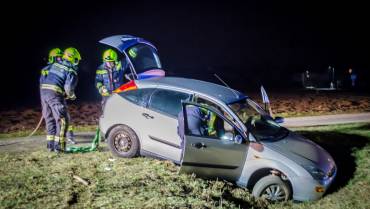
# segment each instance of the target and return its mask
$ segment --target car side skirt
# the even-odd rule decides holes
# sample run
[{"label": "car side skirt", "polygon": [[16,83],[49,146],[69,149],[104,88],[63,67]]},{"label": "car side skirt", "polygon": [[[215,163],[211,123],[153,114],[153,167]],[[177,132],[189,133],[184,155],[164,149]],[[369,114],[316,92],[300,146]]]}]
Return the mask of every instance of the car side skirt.
[{"label": "car side skirt", "polygon": [[171,161],[176,164],[179,165],[182,163],[179,161],[174,160],[163,156],[158,154],[153,153],[149,151],[141,149],[140,151],[140,155],[153,158],[160,160],[167,160]]}]

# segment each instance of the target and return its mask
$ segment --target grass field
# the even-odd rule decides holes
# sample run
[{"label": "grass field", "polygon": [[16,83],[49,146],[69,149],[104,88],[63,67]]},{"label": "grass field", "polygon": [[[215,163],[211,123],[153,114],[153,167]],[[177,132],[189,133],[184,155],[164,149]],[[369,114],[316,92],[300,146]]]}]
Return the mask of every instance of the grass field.
[{"label": "grass field", "polygon": [[[98,152],[79,154],[64,154],[60,155],[44,151],[44,146],[37,151],[20,153],[14,152],[0,152],[0,208],[160,208],[331,208],[370,208],[370,124],[353,124],[351,125],[343,125],[295,129],[297,131],[318,143],[331,153],[338,166],[338,174],[336,180],[324,198],[316,202],[298,203],[287,202],[279,204],[270,204],[263,200],[253,198],[248,191],[221,180],[204,180],[191,175],[178,174],[179,167],[168,161],[161,161],[148,158],[120,159],[114,158],[107,150],[104,143]],[[78,177],[83,178],[82,184]]]}]

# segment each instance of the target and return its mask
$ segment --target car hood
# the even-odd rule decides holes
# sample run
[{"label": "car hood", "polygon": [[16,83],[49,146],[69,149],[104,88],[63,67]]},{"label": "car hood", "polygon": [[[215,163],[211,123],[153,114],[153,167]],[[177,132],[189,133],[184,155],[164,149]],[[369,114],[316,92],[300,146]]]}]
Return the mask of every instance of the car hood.
[{"label": "car hood", "polygon": [[262,144],[275,151],[287,157],[300,165],[305,165],[303,166],[311,165],[319,168],[326,173],[330,171],[335,166],[335,162],[328,152],[321,147],[315,143],[297,134],[290,132],[286,137],[280,140],[276,141],[262,141]]}]

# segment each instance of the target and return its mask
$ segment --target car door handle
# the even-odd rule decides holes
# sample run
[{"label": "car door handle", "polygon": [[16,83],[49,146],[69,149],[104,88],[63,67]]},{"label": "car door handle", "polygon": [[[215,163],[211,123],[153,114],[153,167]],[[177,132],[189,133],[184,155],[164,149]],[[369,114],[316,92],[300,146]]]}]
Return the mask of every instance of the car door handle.
[{"label": "car door handle", "polygon": [[193,148],[194,147],[198,149],[205,148],[207,147],[206,144],[198,142],[199,143],[193,143],[191,144]]},{"label": "car door handle", "polygon": [[152,119],[155,117],[153,116],[152,116],[147,113],[142,113],[143,116],[147,119]]}]

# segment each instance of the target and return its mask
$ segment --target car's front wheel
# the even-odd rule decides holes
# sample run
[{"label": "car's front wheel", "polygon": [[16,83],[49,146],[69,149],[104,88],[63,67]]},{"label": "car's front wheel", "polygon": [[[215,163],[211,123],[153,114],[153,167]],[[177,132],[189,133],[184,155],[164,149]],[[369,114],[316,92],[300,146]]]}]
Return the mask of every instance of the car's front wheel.
[{"label": "car's front wheel", "polygon": [[121,157],[130,158],[135,156],[138,155],[139,151],[139,140],[135,132],[129,127],[125,125],[121,125],[114,127],[110,132],[108,138],[108,144],[111,151],[117,156]]},{"label": "car's front wheel", "polygon": [[289,200],[292,194],[291,190],[289,185],[278,176],[273,175],[269,175],[262,178],[257,182],[253,188],[252,194],[257,197],[261,197],[273,202],[276,202],[285,201]]}]

